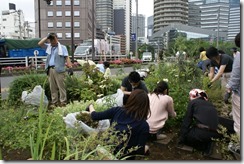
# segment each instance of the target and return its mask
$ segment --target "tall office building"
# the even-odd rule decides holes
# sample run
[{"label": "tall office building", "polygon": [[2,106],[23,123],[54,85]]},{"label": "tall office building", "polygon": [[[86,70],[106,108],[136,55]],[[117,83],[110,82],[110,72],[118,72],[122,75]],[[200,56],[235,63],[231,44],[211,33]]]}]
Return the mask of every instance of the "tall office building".
[{"label": "tall office building", "polygon": [[102,31],[107,31],[109,29],[114,30],[113,25],[114,24],[113,21],[113,1],[111,0],[96,0],[96,20],[98,25],[101,26]]},{"label": "tall office building", "polygon": [[201,6],[201,28],[210,30],[226,32],[228,31],[228,26],[229,20],[228,22],[229,12],[229,4],[228,0],[218,0],[214,1],[210,0],[206,0],[206,3]]},{"label": "tall office building", "polygon": [[240,22],[241,24],[240,17],[241,13],[240,6],[241,8],[240,4],[240,0],[230,0],[229,16],[228,33],[228,37],[227,37],[229,41],[233,41],[237,33],[238,34],[240,31]]},{"label": "tall office building", "polygon": [[[92,39],[92,13],[92,0],[72,0],[74,6],[71,6],[71,0],[52,0],[50,5],[47,5],[46,1],[40,0],[35,0],[35,20],[37,20],[36,29],[36,36],[41,38],[47,35],[48,33],[53,32],[57,33],[59,39],[61,43],[67,45],[71,45],[71,38],[72,24],[73,26],[73,34],[74,44],[78,44],[87,39]],[[71,15],[71,13],[73,10],[73,20]],[[93,5],[96,7],[96,4]],[[96,23],[95,26],[96,30]]]},{"label": "tall office building", "polygon": [[148,39],[152,36],[153,32],[153,24],[154,26],[153,19],[154,19],[153,16],[151,16],[147,18],[147,39]]},{"label": "tall office building", "polygon": [[[138,32],[137,37],[145,37],[145,16],[141,14],[138,14]],[[136,14],[133,14],[132,17],[132,33],[136,33],[136,26],[137,28],[136,21]]]},{"label": "tall office building", "polygon": [[189,0],[189,5],[188,20],[188,25],[191,26],[197,27],[201,27],[201,11],[200,6],[203,5],[204,0]]},{"label": "tall office building", "polygon": [[[121,35],[125,35],[126,47],[126,54],[129,54],[130,50],[131,30],[131,20],[132,6],[131,8],[132,1],[130,0],[113,0],[113,6],[115,15],[114,16],[114,29],[115,33]],[[121,27],[119,30],[116,28],[120,26]],[[120,12],[123,15],[119,15]],[[120,25],[116,24],[119,22]]]},{"label": "tall office building", "polygon": [[160,30],[160,28],[162,28],[175,23],[188,24],[188,0],[154,0],[154,33]]}]

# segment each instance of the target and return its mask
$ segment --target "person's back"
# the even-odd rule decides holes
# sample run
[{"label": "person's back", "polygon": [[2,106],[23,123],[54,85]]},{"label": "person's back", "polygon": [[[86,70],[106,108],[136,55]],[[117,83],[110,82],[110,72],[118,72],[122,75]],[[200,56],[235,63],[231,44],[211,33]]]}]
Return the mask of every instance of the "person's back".
[{"label": "person's back", "polygon": [[160,138],[158,133],[163,127],[169,116],[174,117],[176,116],[176,112],[174,110],[173,100],[172,97],[168,96],[169,88],[167,82],[163,81],[160,81],[157,85],[157,86],[152,93],[149,93],[148,95],[150,102],[151,115],[148,117],[147,121],[149,125],[150,129],[151,138],[150,140],[158,139]]},{"label": "person's back", "polygon": [[[89,105],[89,110],[91,114],[91,118],[94,120],[110,119],[111,124],[114,124],[117,137],[118,137],[118,141],[122,141],[126,138],[126,140],[118,145],[117,146],[114,153],[118,153],[122,148],[126,148],[121,152],[125,152],[124,156],[137,154],[144,155],[148,151],[148,147],[146,146],[146,142],[149,135],[149,126],[146,120],[150,112],[149,99],[146,92],[140,89],[132,91],[127,103],[122,107],[113,107],[105,111],[99,112],[95,112],[94,108]],[[128,152],[128,150],[139,145],[139,148],[132,152]],[[123,133],[127,134],[127,137],[122,140],[121,135]]]}]

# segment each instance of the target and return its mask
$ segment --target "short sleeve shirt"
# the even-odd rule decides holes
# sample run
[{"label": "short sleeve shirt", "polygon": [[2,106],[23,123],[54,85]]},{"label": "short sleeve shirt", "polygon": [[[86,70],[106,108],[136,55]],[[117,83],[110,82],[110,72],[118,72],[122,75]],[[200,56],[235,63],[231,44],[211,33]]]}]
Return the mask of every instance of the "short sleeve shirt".
[{"label": "short sleeve shirt", "polygon": [[211,61],[210,66],[213,67],[217,67],[219,69],[221,65],[226,65],[226,67],[224,71],[226,73],[231,72],[232,70],[233,61],[233,57],[230,56],[226,54],[221,54],[220,59],[220,63],[219,65],[216,61],[212,60]]}]

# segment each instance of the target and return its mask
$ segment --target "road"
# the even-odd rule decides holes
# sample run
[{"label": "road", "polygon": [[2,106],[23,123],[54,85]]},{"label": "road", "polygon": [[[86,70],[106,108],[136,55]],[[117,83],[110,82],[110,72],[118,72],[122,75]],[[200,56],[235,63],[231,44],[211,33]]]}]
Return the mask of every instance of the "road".
[{"label": "road", "polygon": [[[10,83],[20,76],[9,76],[7,77],[1,77],[0,80],[1,84],[0,82],[1,86],[1,93],[2,99],[6,99],[8,95],[8,91]],[[122,70],[126,73],[128,73],[132,71],[134,69],[131,67],[124,67]],[[116,74],[119,70],[121,68],[111,68],[111,73],[112,75],[116,75]],[[82,72],[83,71],[75,71],[74,74],[78,74]]]}]

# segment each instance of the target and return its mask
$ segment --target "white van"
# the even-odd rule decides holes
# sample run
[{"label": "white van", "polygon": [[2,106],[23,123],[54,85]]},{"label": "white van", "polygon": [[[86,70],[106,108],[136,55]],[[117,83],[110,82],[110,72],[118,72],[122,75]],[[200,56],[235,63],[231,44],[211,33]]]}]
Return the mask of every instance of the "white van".
[{"label": "white van", "polygon": [[144,62],[148,62],[152,61],[152,53],[150,52],[143,52],[142,57],[142,61]]}]

